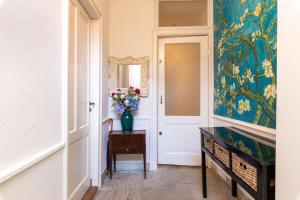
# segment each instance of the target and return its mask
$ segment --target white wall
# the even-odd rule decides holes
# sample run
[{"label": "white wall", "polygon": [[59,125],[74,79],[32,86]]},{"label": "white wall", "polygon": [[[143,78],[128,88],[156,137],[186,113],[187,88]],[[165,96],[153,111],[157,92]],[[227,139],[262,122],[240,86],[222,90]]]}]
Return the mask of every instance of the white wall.
[{"label": "white wall", "polygon": [[299,125],[300,101],[300,71],[299,64],[300,28],[295,24],[300,24],[300,0],[291,0],[287,1],[283,0],[279,0],[278,9],[279,16],[278,31],[278,91],[277,114],[277,145],[276,168],[276,200],[300,200],[300,176],[299,163],[300,153],[299,148],[300,137],[298,123]]},{"label": "white wall", "polygon": [[[63,8],[66,1],[56,0],[29,0],[25,1],[13,0],[0,0],[0,92],[1,96],[0,105],[0,200],[39,199],[45,199],[54,200],[63,198],[63,150],[64,140],[62,136],[62,87],[63,57],[64,31],[67,26],[65,19],[67,10]],[[19,174],[10,179],[8,178],[19,172]],[[31,168],[25,169],[31,164]]]},{"label": "white wall", "polygon": [[[149,56],[151,61],[152,55],[152,32],[154,25],[154,0],[110,0],[110,24],[109,55],[119,57],[131,56],[135,57],[142,56]],[[150,109],[149,97],[141,99],[139,110],[134,118],[134,129],[145,129],[147,132],[147,162],[149,159],[149,137],[150,131],[149,127]],[[120,118],[112,111],[111,104],[111,98],[106,97],[109,101],[107,105],[109,116],[115,118]],[[125,158],[119,155],[118,160],[127,159],[131,160],[140,159],[140,156],[130,156]],[[115,120],[114,125],[115,125],[114,129],[121,129],[119,120]],[[123,163],[126,169],[127,162],[123,162]],[[119,165],[122,161],[118,163],[119,169],[123,167]],[[151,83],[150,79],[149,83]]]},{"label": "white wall", "polygon": [[[110,23],[110,0],[97,0],[96,3],[102,15],[102,22],[103,26],[102,33],[102,39],[101,43],[102,49],[102,53],[101,85],[101,94],[102,92],[101,101],[101,116],[102,122],[100,119],[99,121],[101,129],[100,132],[100,151],[98,156],[100,157],[99,169],[97,169],[98,175],[98,179],[101,180],[101,177],[107,168],[106,163],[107,144],[108,140],[108,126],[105,120],[109,118],[108,103],[108,76],[107,78],[109,63],[108,64],[109,53]],[[101,186],[101,181],[99,181],[99,186]]]}]

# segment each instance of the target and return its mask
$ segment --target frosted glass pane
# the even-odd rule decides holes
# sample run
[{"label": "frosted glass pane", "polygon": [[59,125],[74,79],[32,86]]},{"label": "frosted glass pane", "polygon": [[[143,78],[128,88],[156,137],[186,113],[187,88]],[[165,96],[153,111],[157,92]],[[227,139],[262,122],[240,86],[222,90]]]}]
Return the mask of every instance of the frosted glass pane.
[{"label": "frosted glass pane", "polygon": [[80,14],[78,17],[78,32],[77,59],[77,114],[78,119],[77,124],[78,129],[82,126],[86,125],[88,121],[88,69],[89,65],[88,58],[88,25],[84,17]]},{"label": "frosted glass pane", "polygon": [[200,43],[187,43],[185,44],[167,44],[165,47],[165,114],[168,116],[200,116]]},{"label": "frosted glass pane", "polygon": [[207,13],[208,15],[207,8],[207,1],[202,0],[200,1],[180,1],[160,2],[159,5],[159,27],[181,26],[207,26],[208,22],[207,21]]}]

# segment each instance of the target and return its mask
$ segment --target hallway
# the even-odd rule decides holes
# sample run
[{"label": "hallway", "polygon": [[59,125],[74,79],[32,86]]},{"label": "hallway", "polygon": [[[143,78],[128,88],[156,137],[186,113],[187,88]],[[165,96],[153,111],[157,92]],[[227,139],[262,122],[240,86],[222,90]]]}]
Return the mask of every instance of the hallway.
[{"label": "hallway", "polygon": [[[151,171],[147,173],[147,179],[144,181],[142,171],[130,172],[120,171],[114,174],[111,181],[108,175],[104,181],[103,187],[98,191],[94,199],[95,200],[198,200],[202,199],[201,184],[201,169],[198,167],[165,166],[164,166],[160,166],[157,171]],[[231,196],[231,192],[230,187],[211,169],[207,169],[208,177],[208,199],[215,200],[235,200]]]}]

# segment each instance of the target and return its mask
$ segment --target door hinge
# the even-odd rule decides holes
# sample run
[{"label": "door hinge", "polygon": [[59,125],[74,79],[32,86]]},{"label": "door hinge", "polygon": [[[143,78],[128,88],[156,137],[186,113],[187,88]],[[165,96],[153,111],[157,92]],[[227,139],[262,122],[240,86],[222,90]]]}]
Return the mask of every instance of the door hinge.
[{"label": "door hinge", "polygon": [[90,179],[90,186],[92,187],[93,186],[92,181],[92,179]]}]

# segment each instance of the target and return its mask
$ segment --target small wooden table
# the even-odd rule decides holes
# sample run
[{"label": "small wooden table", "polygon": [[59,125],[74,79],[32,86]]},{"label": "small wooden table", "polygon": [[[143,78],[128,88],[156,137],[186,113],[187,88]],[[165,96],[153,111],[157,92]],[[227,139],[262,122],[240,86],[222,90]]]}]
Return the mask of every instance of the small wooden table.
[{"label": "small wooden table", "polygon": [[114,162],[114,171],[116,171],[116,154],[142,154],[143,156],[144,168],[144,177],[146,180],[146,143],[145,139],[146,131],[144,130],[134,130],[131,132],[127,132],[125,133],[121,131],[111,131],[109,135],[109,164],[110,180],[112,177],[112,159]]}]

